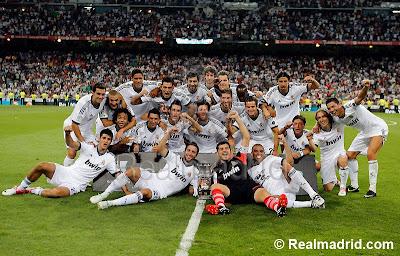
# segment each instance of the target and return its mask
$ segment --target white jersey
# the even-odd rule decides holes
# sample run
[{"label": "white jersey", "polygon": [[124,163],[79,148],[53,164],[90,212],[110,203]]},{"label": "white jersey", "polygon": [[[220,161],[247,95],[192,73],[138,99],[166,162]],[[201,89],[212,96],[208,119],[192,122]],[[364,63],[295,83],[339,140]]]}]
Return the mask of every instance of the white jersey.
[{"label": "white jersey", "polygon": [[173,152],[175,153],[179,153],[184,151],[185,147],[184,138],[184,134],[188,132],[187,131],[191,125],[190,124],[190,123],[179,120],[177,124],[173,125],[167,120],[163,122],[167,123],[168,129],[169,129],[175,126],[179,129],[179,131],[175,133],[171,134],[170,138],[168,141],[168,149]]},{"label": "white jersey", "polygon": [[307,92],[308,88],[306,84],[293,83],[289,83],[289,87],[287,95],[282,95],[279,91],[277,86],[270,88],[266,95],[263,96],[264,100],[270,105],[275,107],[276,113],[276,119],[279,128],[283,128],[288,121],[292,121],[293,117],[300,114],[300,103],[301,95]]},{"label": "white jersey", "polygon": [[[132,86],[134,82],[130,81],[118,86],[118,87],[114,89],[119,92],[121,94],[125,101],[128,107],[128,110],[132,113],[134,113],[138,120],[139,121],[140,121],[140,117],[151,109],[151,105],[147,104],[149,103],[144,103],[136,105],[132,105],[131,102],[131,98],[136,95],[140,93],[135,91]],[[156,81],[144,81],[143,85],[143,89],[145,89],[149,92],[158,86]]]},{"label": "white jersey", "polygon": [[[113,121],[113,117],[116,109],[113,109],[106,103],[103,108],[99,114],[98,118],[96,120],[96,137],[98,137],[102,129],[107,128],[111,127],[112,126],[106,127],[104,126],[101,120],[102,119],[106,119],[110,121]],[[120,103],[117,108],[122,108],[122,106]],[[130,111],[132,117],[136,117],[133,115],[135,114]]]},{"label": "white jersey", "polygon": [[[221,103],[218,103],[218,104],[211,106],[210,110],[208,114],[211,117],[219,121],[224,125],[226,124],[226,117],[229,112],[224,112],[221,108]],[[236,111],[239,115],[244,112],[244,108],[245,109],[243,105],[235,102],[234,103],[233,101],[231,110]]]},{"label": "white jersey", "polygon": [[[235,102],[239,102],[239,100],[237,96],[237,94],[236,87],[232,87],[232,86],[231,84],[230,88],[232,91],[232,101]],[[215,88],[214,87],[209,90],[212,92],[212,96],[217,103],[220,102],[220,97],[217,93]]]},{"label": "white jersey", "polygon": [[160,170],[157,174],[160,180],[163,180],[162,185],[167,196],[174,194],[182,190],[189,185],[197,174],[197,169],[194,165],[186,166],[181,156],[175,153],[169,151],[167,155],[164,159],[166,160],[166,166]]},{"label": "white jersey", "polygon": [[161,96],[157,97],[149,97],[151,96],[142,97],[142,102],[147,102],[151,103],[153,108],[155,108],[159,109],[161,104],[163,104],[168,107],[170,107],[172,103],[176,100],[178,100],[182,102],[180,103],[184,106],[190,103],[190,99],[188,95],[187,95],[181,90],[174,90],[172,95],[169,99],[165,99],[162,97]]},{"label": "white jersey", "polygon": [[192,142],[194,142],[198,145],[199,149],[199,153],[214,153],[217,151],[216,148],[217,143],[226,140],[227,135],[225,127],[218,121],[212,118],[210,118],[206,125],[201,125],[202,129],[201,133],[195,132],[191,129],[187,129],[187,139]]},{"label": "white jersey", "polygon": [[[85,139],[85,141],[94,141],[94,136],[92,130],[93,124],[96,119],[98,115],[102,110],[106,102],[106,99],[103,100],[98,108],[94,107],[91,101],[92,94],[89,94],[82,97],[76,104],[72,113],[64,122],[64,127],[72,125],[72,121],[73,122],[77,123],[80,129],[81,134]],[[73,139],[76,140],[74,133],[73,135]]]},{"label": "white jersey", "polygon": [[164,131],[158,126],[156,127],[154,131],[150,131],[147,126],[147,122],[145,121],[140,123],[139,123],[134,127],[133,132],[135,139],[134,137],[134,142],[141,145],[141,151],[144,152],[151,152],[153,147],[154,146],[158,145],[164,134]]},{"label": "white jersey", "polygon": [[79,180],[82,184],[86,184],[90,182],[102,172],[107,169],[111,174],[117,172],[115,156],[111,153],[107,151],[106,153],[100,155],[96,146],[84,142],[80,142],[80,154],[78,158],[69,168],[74,173],[70,175]]},{"label": "white jersey", "polygon": [[[116,135],[118,131],[116,128],[116,127],[115,123],[114,125],[107,127],[107,128],[111,130],[113,134],[113,138],[114,138],[111,144],[112,145],[114,145],[118,143],[123,139],[126,137],[130,137],[134,138],[135,137],[135,133],[133,128],[126,130],[119,139],[116,139]],[[132,145],[132,142],[128,143],[125,145]]]},{"label": "white jersey", "polygon": [[274,148],[274,135],[272,130],[277,126],[275,119],[272,117],[265,119],[260,109],[258,109],[258,117],[254,120],[249,117],[247,113],[244,113],[240,116],[250,134],[250,140],[249,151],[254,144],[259,144],[263,145],[264,149],[267,154],[271,154],[270,150]]},{"label": "white jersey", "polygon": [[349,126],[357,129],[365,135],[376,136],[376,130],[384,130],[381,134],[387,134],[388,127],[384,120],[373,114],[369,111],[362,105],[357,105],[354,100],[352,100],[343,105],[345,112],[345,116],[342,118],[334,117],[334,120],[338,122]]},{"label": "white jersey", "polygon": [[332,156],[336,156],[342,152],[345,152],[344,147],[344,125],[334,122],[330,131],[325,131],[321,129],[319,133],[313,135],[314,143],[319,146],[321,155],[321,159],[331,159]]},{"label": "white jersey", "polygon": [[194,103],[202,101],[205,101],[210,103],[211,101],[207,94],[207,90],[201,87],[198,87],[197,91],[195,93],[191,93],[187,87],[187,85],[183,85],[182,87],[174,89],[177,91],[181,91],[182,93],[187,95],[190,99],[190,103]]},{"label": "white jersey", "polygon": [[293,152],[298,152],[304,150],[309,144],[309,142],[306,136],[306,134],[309,132],[306,130],[304,130],[302,135],[298,138],[296,136],[294,132],[293,128],[291,128],[286,130],[286,140],[289,146]]},{"label": "white jersey", "polygon": [[268,155],[260,164],[252,167],[248,169],[248,173],[251,178],[257,183],[263,187],[272,195],[279,195],[285,193],[288,197],[288,199],[294,201],[296,198],[296,193],[299,191],[300,187],[296,184],[294,182],[288,183],[282,172],[282,168],[283,158],[271,155]]}]

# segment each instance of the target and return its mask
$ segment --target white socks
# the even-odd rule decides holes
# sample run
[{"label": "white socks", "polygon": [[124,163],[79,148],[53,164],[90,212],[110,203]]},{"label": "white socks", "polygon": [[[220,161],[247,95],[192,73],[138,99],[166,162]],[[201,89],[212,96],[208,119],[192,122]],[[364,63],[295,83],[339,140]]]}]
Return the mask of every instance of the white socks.
[{"label": "white socks", "polygon": [[74,163],[74,159],[72,159],[67,156],[66,156],[64,160],[63,166],[64,165],[66,167],[70,166]]},{"label": "white socks", "polygon": [[27,188],[32,183],[26,176],[21,182],[19,186],[17,188],[22,190]]},{"label": "white socks", "polygon": [[357,188],[359,187],[358,180],[358,161],[355,159],[350,159],[352,160],[348,160],[349,174],[351,182],[351,186],[355,188]]},{"label": "white socks", "polygon": [[109,205],[114,206],[119,206],[123,205],[136,204],[143,198],[143,194],[139,191],[138,191],[134,193],[114,200],[108,201],[107,201]]},{"label": "white socks", "polygon": [[340,188],[346,188],[347,181],[349,174],[349,167],[347,166],[343,168],[339,168],[340,182]]},{"label": "white socks", "polygon": [[119,189],[131,181],[130,180],[125,173],[123,173],[116,177],[116,178],[106,189],[102,194],[101,192],[102,197],[105,198],[113,192]]},{"label": "white socks", "polygon": [[287,208],[311,208],[312,201],[293,201],[289,200],[288,203]]},{"label": "white socks", "polygon": [[376,160],[370,160],[372,161],[368,161],[369,165],[369,184],[370,182],[369,190],[370,190],[376,193],[377,178],[378,172],[378,161]]},{"label": "white socks", "polygon": [[289,171],[288,175],[292,181],[299,185],[310,197],[311,198],[313,198],[316,194],[317,196],[317,191],[316,193],[307,181],[306,181],[301,172],[297,171],[297,170],[293,168]]}]

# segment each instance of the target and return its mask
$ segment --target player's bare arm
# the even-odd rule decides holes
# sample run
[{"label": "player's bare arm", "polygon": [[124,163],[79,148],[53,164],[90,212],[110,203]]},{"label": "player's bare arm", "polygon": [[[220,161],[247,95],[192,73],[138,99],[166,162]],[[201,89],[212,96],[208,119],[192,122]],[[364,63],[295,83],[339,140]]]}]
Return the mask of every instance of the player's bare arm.
[{"label": "player's bare arm", "polygon": [[77,138],[79,138],[77,139],[81,142],[85,141],[85,140],[81,133],[79,126],[79,124],[73,121],[72,120],[72,124],[71,126],[72,130]]},{"label": "player's bare arm", "polygon": [[188,114],[187,113],[183,113],[182,112],[181,117],[183,120],[187,120],[191,123],[191,127],[195,129],[194,130],[198,133],[202,132],[202,128],[200,124],[193,118]]},{"label": "player's bare arm", "polygon": [[361,91],[360,91],[358,95],[354,100],[355,104],[360,105],[363,100],[364,100],[371,85],[371,81],[366,79],[362,81],[363,87]]},{"label": "player's bare arm", "polygon": [[241,144],[243,147],[247,147],[249,146],[250,138],[250,134],[248,130],[237,112],[236,111],[232,111],[228,113],[227,118],[235,120],[237,123],[242,136],[242,140]]},{"label": "player's bare arm", "polygon": [[320,87],[320,83],[317,81],[311,76],[306,76],[305,78],[304,76],[304,80],[308,85],[308,90],[312,90],[317,89]]},{"label": "player's bare arm", "polygon": [[73,132],[71,126],[67,126],[64,128],[66,144],[71,148],[73,148],[75,150],[79,150],[80,146],[80,142],[78,142],[73,140],[70,133]]}]

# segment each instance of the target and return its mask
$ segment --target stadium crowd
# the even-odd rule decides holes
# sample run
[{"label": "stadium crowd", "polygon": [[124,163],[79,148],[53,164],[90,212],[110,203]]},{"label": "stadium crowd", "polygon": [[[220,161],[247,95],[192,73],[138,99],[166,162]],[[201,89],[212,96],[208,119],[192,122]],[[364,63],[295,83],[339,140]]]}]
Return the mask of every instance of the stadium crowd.
[{"label": "stadium crowd", "polygon": [[388,41],[400,40],[400,26],[399,17],[390,13],[378,11],[366,11],[358,9],[350,10],[332,10],[288,9],[260,4],[260,8],[253,11],[234,11],[226,9],[218,4],[212,4],[203,8],[185,9],[146,9],[132,8],[128,10],[121,8],[116,8],[106,12],[89,11],[85,9],[62,9],[58,10],[34,7],[14,8],[0,8],[0,34],[7,35],[31,35],[76,36],[100,36],[150,38],[209,38],[229,40],[310,40],[314,39],[327,40]]},{"label": "stadium crowd", "polygon": [[370,91],[368,97],[377,104],[382,97],[391,102],[400,92],[400,81],[397,72],[400,68],[398,60],[394,58],[385,58],[375,59],[371,58],[295,57],[247,56],[236,55],[214,56],[187,56],[152,54],[141,54],[87,53],[25,52],[13,53],[0,57],[0,86],[5,98],[10,91],[17,97],[23,90],[29,96],[33,94],[39,95],[46,93],[50,99],[55,95],[63,99],[66,95],[71,101],[77,93],[83,95],[90,92],[90,86],[99,82],[110,88],[129,80],[131,70],[136,66],[144,71],[146,80],[160,80],[166,76],[173,77],[178,86],[183,83],[188,72],[194,71],[201,75],[205,66],[212,65],[218,70],[225,70],[229,72],[231,81],[246,84],[250,91],[266,91],[276,83],[274,78],[279,71],[284,70],[290,73],[293,81],[302,81],[305,71],[310,71],[319,79],[322,86],[319,90],[314,91],[309,96],[312,103],[320,98],[324,98],[334,95],[341,99],[353,97],[363,78],[368,77],[373,80],[374,91]]}]

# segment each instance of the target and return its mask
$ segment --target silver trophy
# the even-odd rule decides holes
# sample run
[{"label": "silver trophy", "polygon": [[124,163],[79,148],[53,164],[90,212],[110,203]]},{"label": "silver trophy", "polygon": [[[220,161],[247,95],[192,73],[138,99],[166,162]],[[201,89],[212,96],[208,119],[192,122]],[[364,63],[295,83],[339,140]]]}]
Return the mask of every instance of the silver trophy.
[{"label": "silver trophy", "polygon": [[210,188],[212,184],[212,179],[211,164],[207,163],[199,163],[198,166],[199,170],[198,185],[198,198],[206,200],[211,198]]}]

